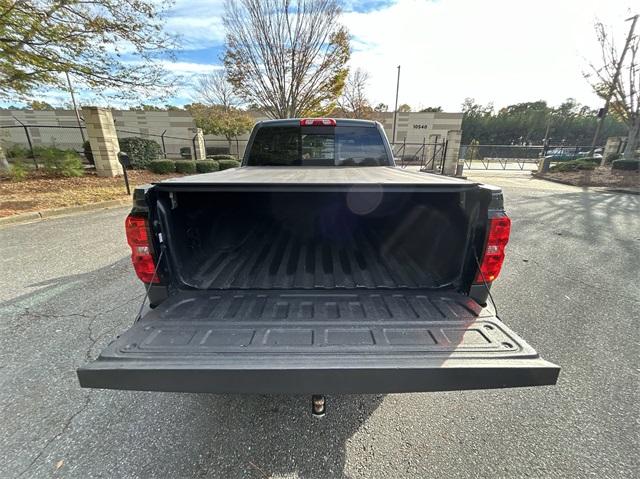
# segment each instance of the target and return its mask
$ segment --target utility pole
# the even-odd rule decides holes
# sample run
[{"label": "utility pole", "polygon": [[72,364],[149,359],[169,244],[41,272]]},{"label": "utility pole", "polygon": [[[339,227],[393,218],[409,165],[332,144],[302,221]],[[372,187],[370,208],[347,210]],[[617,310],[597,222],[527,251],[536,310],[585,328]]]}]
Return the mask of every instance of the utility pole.
[{"label": "utility pole", "polygon": [[[639,16],[638,14],[625,20],[626,21],[632,21],[628,36],[621,54],[620,60],[617,65],[607,96],[605,104],[601,114],[592,143],[589,153],[589,156],[593,156],[595,148],[599,138],[602,128],[605,119],[620,75],[624,59],[632,39],[634,31]],[[604,164],[605,159],[604,156],[601,160],[601,165]]]},{"label": "utility pole", "polygon": [[79,128],[83,143],[85,142],[85,138],[84,133],[82,127],[81,121],[74,95],[73,89],[71,84],[69,75],[67,71],[65,71],[66,76],[72,100],[73,105],[77,120]]},{"label": "utility pole", "polygon": [[398,69],[397,84],[396,95],[394,112],[393,123],[392,145],[394,145],[395,147],[396,128],[396,120],[398,104],[399,85],[400,77],[400,71],[401,67],[399,64]]}]

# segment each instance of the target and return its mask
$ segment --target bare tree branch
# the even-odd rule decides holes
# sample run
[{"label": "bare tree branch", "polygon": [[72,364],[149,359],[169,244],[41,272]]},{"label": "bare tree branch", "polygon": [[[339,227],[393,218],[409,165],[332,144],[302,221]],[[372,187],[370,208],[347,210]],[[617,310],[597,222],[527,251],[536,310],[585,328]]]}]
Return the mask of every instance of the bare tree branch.
[{"label": "bare tree branch", "polygon": [[321,114],[332,109],[342,89],[348,71],[346,64],[350,55],[349,36],[345,28],[338,23],[341,10],[336,0],[226,0],[224,22],[227,32],[224,61],[229,80],[246,101],[258,105],[271,117],[282,118]]}]

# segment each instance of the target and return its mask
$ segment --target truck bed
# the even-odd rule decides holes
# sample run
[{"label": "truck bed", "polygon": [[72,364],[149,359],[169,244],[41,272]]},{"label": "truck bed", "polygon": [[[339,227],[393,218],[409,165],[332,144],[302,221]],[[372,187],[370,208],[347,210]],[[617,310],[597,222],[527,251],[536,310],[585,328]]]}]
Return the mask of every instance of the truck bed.
[{"label": "truck bed", "polygon": [[385,240],[370,225],[356,229],[350,237],[342,242],[327,242],[315,237],[307,237],[295,235],[279,223],[266,221],[256,225],[253,234],[249,235],[246,243],[231,250],[213,248],[203,259],[195,258],[190,264],[197,272],[191,276],[193,286],[202,289],[252,288],[271,289],[356,288],[404,288],[435,287],[444,283],[432,270],[427,269],[423,260],[420,265],[407,251],[405,245],[397,244],[390,248],[385,245]]},{"label": "truck bed", "polygon": [[479,234],[477,219],[486,217],[487,194],[483,200],[479,190],[463,192],[390,192],[386,183],[377,191],[348,190],[318,193],[316,187],[305,191],[254,191],[241,186],[226,192],[209,187],[157,193],[158,215],[163,231],[171,273],[176,288],[217,289],[297,289],[458,288],[471,261],[467,255]]}]

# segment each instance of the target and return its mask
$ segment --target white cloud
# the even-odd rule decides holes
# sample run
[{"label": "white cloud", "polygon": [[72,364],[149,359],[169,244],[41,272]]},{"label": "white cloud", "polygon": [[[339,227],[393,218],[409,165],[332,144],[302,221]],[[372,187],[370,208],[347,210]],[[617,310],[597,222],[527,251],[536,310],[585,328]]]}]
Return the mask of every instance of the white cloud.
[{"label": "white cloud", "polygon": [[399,104],[408,103],[415,108],[419,106],[441,106],[448,111],[457,111],[465,97],[472,97],[481,103],[494,102],[497,107],[515,103],[542,99],[555,106],[568,97],[576,97],[580,102],[595,106],[600,103],[580,73],[587,68],[584,58],[599,58],[592,24],[596,16],[607,23],[616,25],[622,42],[629,26],[623,22],[628,16],[628,3],[623,0],[611,0],[606,3],[595,0],[567,0],[563,1],[527,0],[510,1],[490,0],[444,0],[437,2],[422,0],[398,0],[394,5],[371,13],[346,13],[343,20],[358,43],[351,60],[352,68],[361,67],[371,73],[370,96],[373,101],[387,103],[392,109],[395,99],[397,66],[402,65]]},{"label": "white cloud", "polygon": [[190,62],[183,62],[179,61],[175,62],[164,61],[160,63],[166,70],[180,75],[197,74],[203,74],[210,73],[216,70],[222,69],[223,67],[219,65],[206,64]]},{"label": "white cloud", "polygon": [[224,0],[178,0],[167,19],[167,28],[169,32],[180,34],[182,38],[182,45],[185,50],[197,50],[220,45],[224,42],[225,34],[222,18],[224,11]]}]

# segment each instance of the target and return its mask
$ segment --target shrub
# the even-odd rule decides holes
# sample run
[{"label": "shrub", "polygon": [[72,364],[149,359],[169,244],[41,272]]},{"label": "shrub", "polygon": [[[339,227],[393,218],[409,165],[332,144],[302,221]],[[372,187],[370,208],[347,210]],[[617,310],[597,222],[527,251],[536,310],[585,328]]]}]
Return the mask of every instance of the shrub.
[{"label": "shrub", "polygon": [[181,160],[175,162],[175,171],[178,173],[186,173],[184,174],[196,173],[196,161],[192,160]]},{"label": "shrub", "polygon": [[220,168],[218,162],[213,160],[204,160],[196,162],[196,169],[198,173],[206,173],[219,171]]},{"label": "shrub", "polygon": [[601,158],[595,157],[582,157],[577,160],[581,161],[590,162],[596,164],[598,167],[601,161]]},{"label": "shrub", "polygon": [[84,153],[86,159],[89,164],[94,165],[95,165],[95,161],[92,152],[89,139],[83,142],[82,146]]},{"label": "shrub", "polygon": [[617,159],[612,162],[612,170],[631,171],[640,171],[640,159]]},{"label": "shrub", "polygon": [[176,171],[176,162],[173,160],[162,159],[160,160],[154,160],[149,163],[148,169],[154,173],[161,174],[167,174],[172,173]]},{"label": "shrub", "polygon": [[60,158],[57,166],[59,174],[65,177],[80,177],[84,175],[84,169],[80,155],[74,149],[67,149]]},{"label": "shrub", "polygon": [[229,155],[230,151],[228,147],[206,147],[205,149],[206,155],[207,157],[211,156],[220,155]]},{"label": "shrub", "polygon": [[13,144],[10,148],[4,149],[5,155],[8,160],[16,158],[24,159],[25,158],[33,158],[30,149],[17,144]]},{"label": "shrub", "polygon": [[597,164],[591,161],[587,161],[583,158],[575,160],[569,161],[564,163],[558,164],[550,168],[550,173],[561,172],[567,172],[583,170],[592,170],[596,168]]},{"label": "shrub", "polygon": [[162,150],[159,144],[154,140],[136,137],[130,137],[119,139],[120,150],[127,153],[131,159],[131,169],[145,169],[151,161],[158,160],[162,155]]},{"label": "shrub", "polygon": [[23,162],[17,162],[10,165],[8,173],[11,180],[14,181],[21,181],[25,180],[28,176],[28,169]]},{"label": "shrub", "polygon": [[80,155],[73,149],[62,150],[53,146],[33,147],[34,154],[38,163],[43,165],[44,171],[50,175],[54,176],[73,177],[80,177],[84,175],[84,169],[82,165],[82,161]]},{"label": "shrub", "polygon": [[618,153],[612,153],[608,155],[605,160],[605,163],[608,164],[612,163],[614,161],[622,158],[622,154]]},{"label": "shrub", "polygon": [[217,155],[207,156],[208,159],[217,160],[231,160],[238,161],[238,158],[232,155],[226,154],[219,154]]},{"label": "shrub", "polygon": [[223,159],[218,161],[220,171],[233,168],[236,168],[240,166],[240,162],[234,159]]}]

